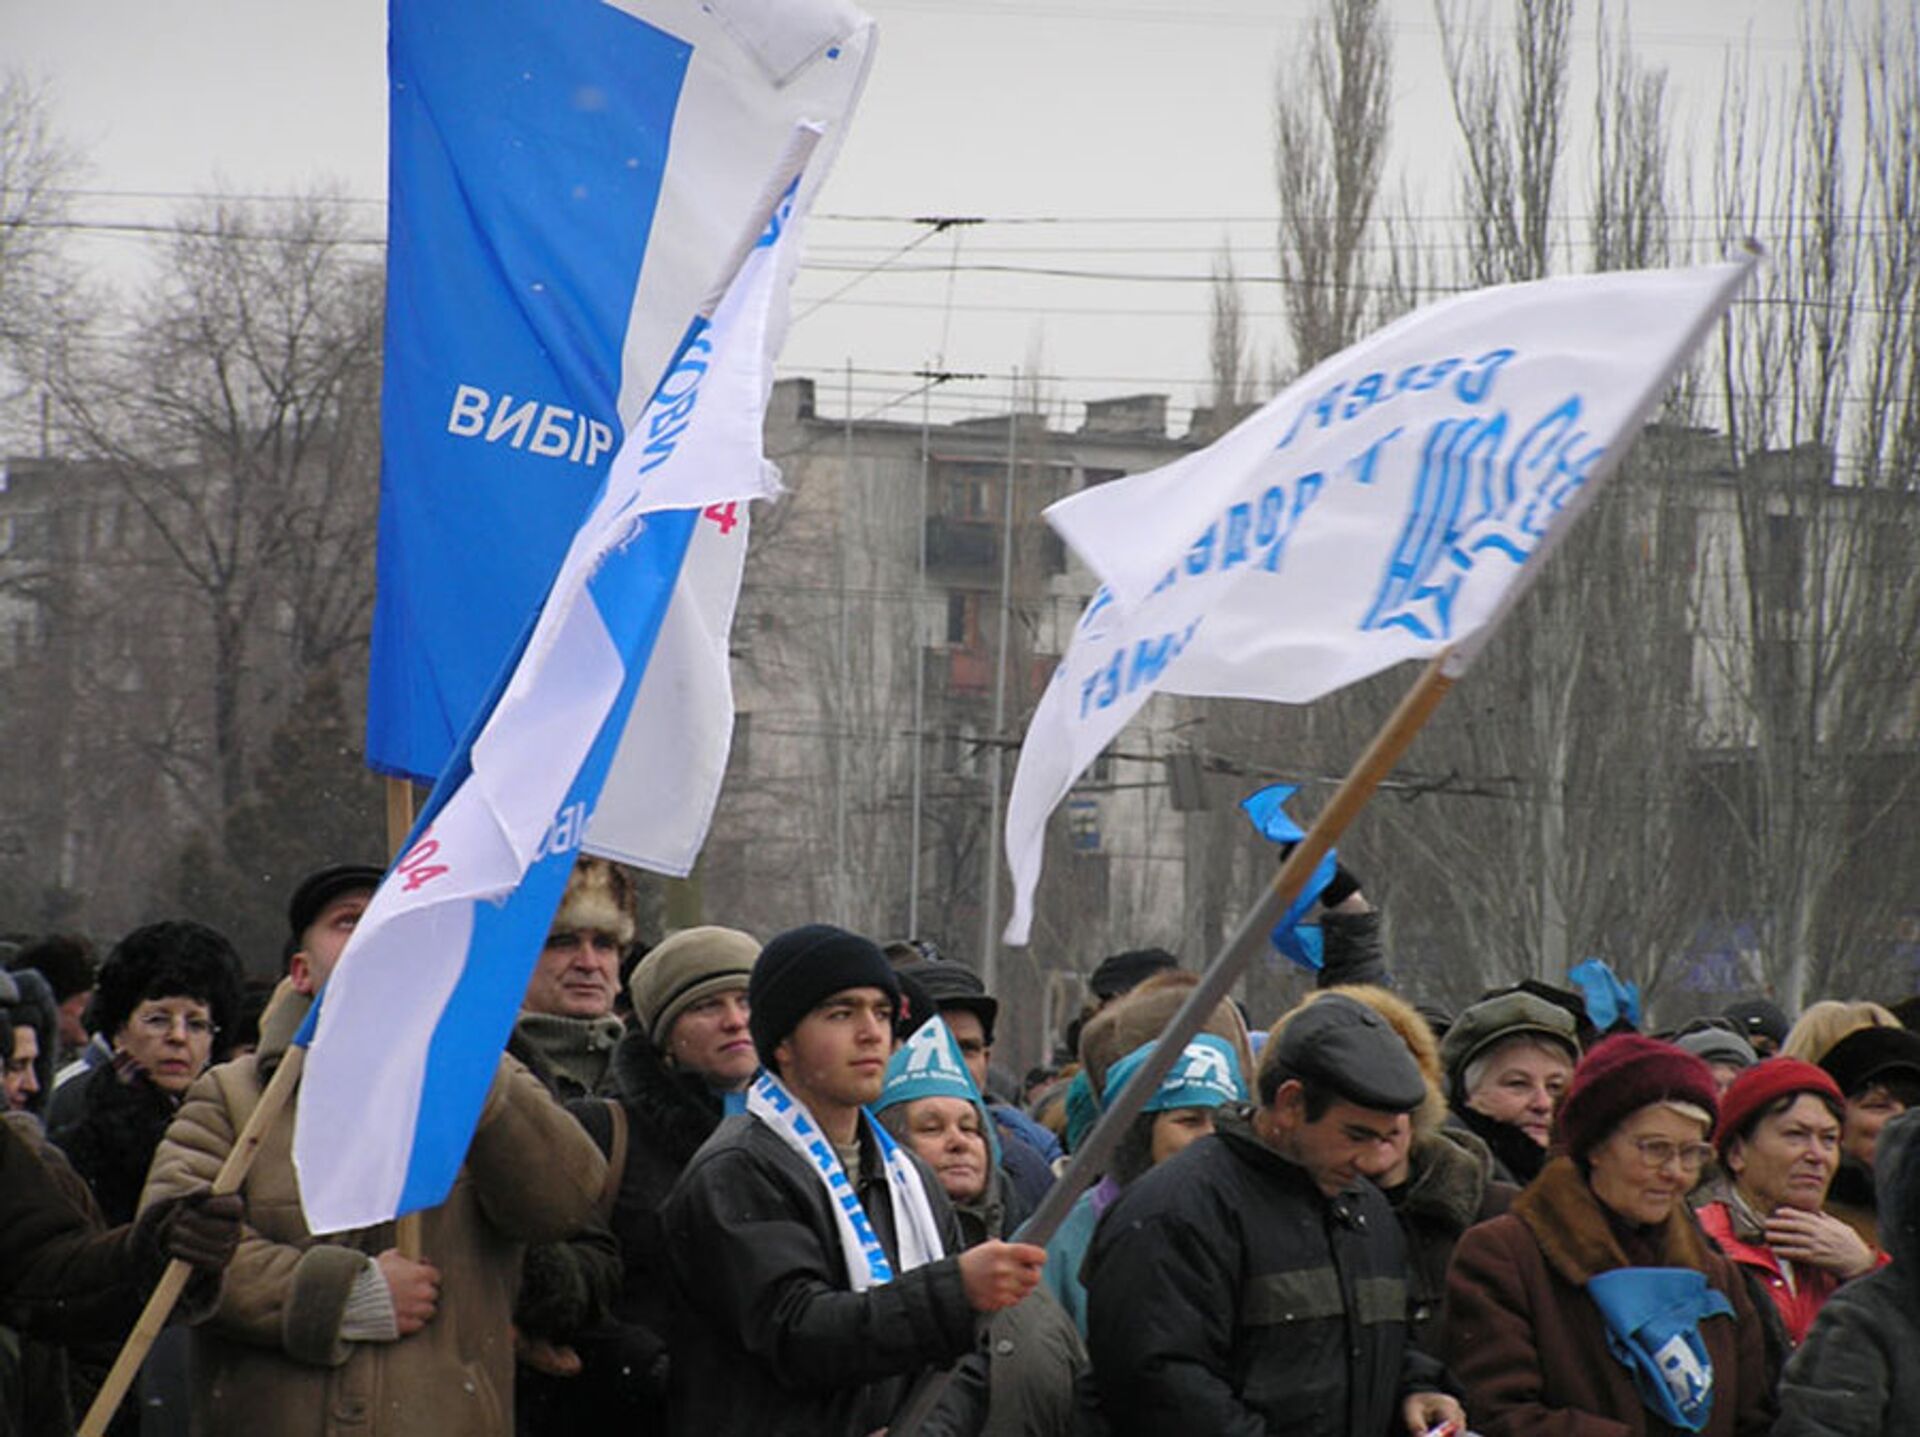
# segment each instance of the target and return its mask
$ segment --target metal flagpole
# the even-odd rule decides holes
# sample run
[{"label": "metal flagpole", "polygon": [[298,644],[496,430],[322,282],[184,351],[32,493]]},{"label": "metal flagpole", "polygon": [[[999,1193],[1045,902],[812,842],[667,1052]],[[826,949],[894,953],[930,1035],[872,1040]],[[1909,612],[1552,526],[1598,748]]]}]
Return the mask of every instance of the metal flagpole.
[{"label": "metal flagpole", "polygon": [[923,808],[925,740],[924,728],[925,698],[927,563],[927,528],[930,512],[930,392],[939,379],[930,371],[923,389],[917,533],[917,567],[913,609],[913,654],[914,676],[911,763],[911,796],[908,874],[907,938],[918,938]]}]

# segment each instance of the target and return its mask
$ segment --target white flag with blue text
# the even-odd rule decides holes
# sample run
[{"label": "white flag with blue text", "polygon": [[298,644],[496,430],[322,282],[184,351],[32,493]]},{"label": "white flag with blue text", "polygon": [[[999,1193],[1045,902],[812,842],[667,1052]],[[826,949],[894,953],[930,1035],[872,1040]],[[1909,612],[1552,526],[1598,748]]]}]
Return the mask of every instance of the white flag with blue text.
[{"label": "white flag with blue text", "polygon": [[1216,443],[1161,468],[1074,494],[1047,509],[1047,519],[1102,580],[1036,710],[1019,758],[1004,834],[1016,898],[1005,941],[1027,942],[1048,816],[1080,775],[1154,692],[1306,702],[1403,661],[1461,644],[1488,625],[1524,567],[1554,545],[1753,268],[1751,259],[1686,270],[1610,273],[1507,286],[1454,297],[1411,314],[1317,366]]},{"label": "white flag with blue text", "polygon": [[[363,1227],[440,1202],[456,1177],[539,949],[609,774],[651,684],[675,680],[660,642],[701,558],[700,535],[721,514],[773,493],[778,479],[761,450],[761,425],[797,242],[800,195],[812,193],[818,176],[800,174],[822,131],[803,125],[768,183],[760,228],[710,319],[696,317],[646,409],[629,428],[604,487],[577,533],[513,670],[475,736],[443,776],[408,848],[382,881],[326,988],[311,1033],[294,1147],[303,1207],[315,1233]],[[659,773],[680,775],[687,756],[665,746],[649,756]],[[739,568],[714,563],[728,611]],[[696,849],[713,796],[701,789],[693,838]],[[724,663],[725,630],[707,636]]]}]

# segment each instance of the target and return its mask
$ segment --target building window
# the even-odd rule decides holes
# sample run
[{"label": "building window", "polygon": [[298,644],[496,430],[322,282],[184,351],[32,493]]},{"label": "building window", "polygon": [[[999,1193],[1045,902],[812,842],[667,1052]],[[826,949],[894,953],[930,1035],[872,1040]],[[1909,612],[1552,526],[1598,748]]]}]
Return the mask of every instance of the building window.
[{"label": "building window", "polygon": [[949,645],[961,647],[973,646],[977,641],[977,595],[955,590],[948,592],[946,638]]}]

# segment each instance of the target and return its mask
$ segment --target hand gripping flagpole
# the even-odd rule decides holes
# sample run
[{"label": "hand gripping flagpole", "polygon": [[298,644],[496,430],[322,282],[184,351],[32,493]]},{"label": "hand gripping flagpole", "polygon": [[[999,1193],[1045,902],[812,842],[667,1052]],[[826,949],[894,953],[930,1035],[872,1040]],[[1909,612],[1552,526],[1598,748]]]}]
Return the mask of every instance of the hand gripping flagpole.
[{"label": "hand gripping flagpole", "polygon": [[[78,1429],[78,1437],[104,1437],[107,1427],[191,1277],[193,1269],[185,1260],[174,1258],[168,1264]],[[215,1197],[237,1193],[244,1183],[266,1135],[277,1120],[298,1081],[306,1050],[296,1045],[288,1048],[214,1179],[210,1191]]]},{"label": "hand gripping flagpole", "polygon": [[[1111,1100],[1066,1169],[1016,1235],[1016,1240],[1044,1247],[1049,1242],[1080,1196],[1105,1172],[1120,1141],[1192,1039],[1267,943],[1267,936],[1299,896],[1318,863],[1329,852],[1400,759],[1456,681],[1469,669],[1497,630],[1537,580],[1547,561],[1630,449],[1630,442],[1609,447],[1589,480],[1569,500],[1559,522],[1550,528],[1480,628],[1433,657],[1213,960],[1164,1031],[1140,1069]],[[1727,285],[1718,304],[1709,307],[1689,330],[1662,382],[1652,385],[1621,428],[1622,436],[1637,436],[1664,397],[1667,382],[1709,333],[1765,253],[1749,239],[1742,269]],[[915,1437],[938,1401],[951,1372],[939,1370],[916,1388],[902,1414],[888,1429],[899,1437]]]},{"label": "hand gripping flagpole", "polygon": [[[191,1265],[175,1258],[169,1262],[87,1412],[76,1437],[104,1437],[106,1429],[193,1274]],[[278,1119],[298,1081],[307,1054],[304,1046],[289,1046],[210,1186],[212,1195],[223,1196],[240,1191],[267,1134]],[[388,840],[397,855],[413,822],[414,795],[411,781],[388,777],[385,788]],[[418,1260],[421,1256],[420,1217],[411,1214],[398,1220],[395,1245],[402,1255]]]}]

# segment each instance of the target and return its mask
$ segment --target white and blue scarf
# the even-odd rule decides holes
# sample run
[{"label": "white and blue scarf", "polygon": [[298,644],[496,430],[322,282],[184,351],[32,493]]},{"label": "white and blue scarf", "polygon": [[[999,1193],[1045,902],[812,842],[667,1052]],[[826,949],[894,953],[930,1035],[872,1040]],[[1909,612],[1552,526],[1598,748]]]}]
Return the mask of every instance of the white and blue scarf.
[{"label": "white and blue scarf", "polygon": [[[771,1072],[763,1070],[755,1079],[747,1095],[746,1108],[803,1158],[826,1188],[847,1264],[850,1289],[860,1293],[893,1280],[896,1272],[830,1142],[805,1109]],[[940,1230],[916,1166],[863,1108],[861,1116],[882,1157],[900,1256],[899,1271],[907,1271],[945,1256]]]}]

